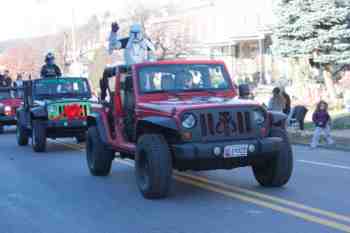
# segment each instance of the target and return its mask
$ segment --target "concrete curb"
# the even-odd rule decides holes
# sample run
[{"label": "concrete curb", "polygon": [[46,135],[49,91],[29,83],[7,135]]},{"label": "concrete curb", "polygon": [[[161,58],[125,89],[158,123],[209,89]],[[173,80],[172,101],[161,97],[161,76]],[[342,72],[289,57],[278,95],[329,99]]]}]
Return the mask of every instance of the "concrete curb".
[{"label": "concrete curb", "polygon": [[[335,139],[335,144],[333,145],[329,145],[321,144],[317,147],[324,149],[331,150],[336,150],[341,151],[350,152],[350,139],[348,138],[333,137],[334,141]],[[289,138],[292,144],[296,145],[309,146],[310,144],[311,139],[312,135],[304,135],[289,133]]]}]

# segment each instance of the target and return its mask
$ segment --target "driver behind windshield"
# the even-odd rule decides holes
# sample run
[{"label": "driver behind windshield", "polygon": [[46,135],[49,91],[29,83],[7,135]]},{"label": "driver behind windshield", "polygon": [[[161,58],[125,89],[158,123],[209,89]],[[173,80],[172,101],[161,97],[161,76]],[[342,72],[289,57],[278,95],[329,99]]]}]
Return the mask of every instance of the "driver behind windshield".
[{"label": "driver behind windshield", "polygon": [[188,72],[183,72],[185,73],[181,73],[180,79],[181,85],[182,86],[181,89],[186,90],[192,89],[195,88],[194,85],[193,78],[192,74]]},{"label": "driver behind windshield", "polygon": [[72,83],[68,82],[61,85],[58,85],[57,88],[57,93],[71,93],[73,92],[73,88]]}]

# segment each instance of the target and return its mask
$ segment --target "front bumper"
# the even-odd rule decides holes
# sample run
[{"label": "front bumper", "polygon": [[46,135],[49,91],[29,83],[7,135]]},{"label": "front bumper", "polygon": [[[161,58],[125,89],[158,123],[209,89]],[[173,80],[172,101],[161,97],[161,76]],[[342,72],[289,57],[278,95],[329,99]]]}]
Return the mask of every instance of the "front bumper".
[{"label": "front bumper", "polygon": [[50,128],[63,128],[61,129],[70,128],[78,128],[87,127],[87,121],[85,120],[49,120],[47,124],[47,127]]},{"label": "front bumper", "polygon": [[71,137],[78,136],[85,133],[87,129],[87,121],[83,120],[49,120],[47,123],[46,132],[49,138],[50,137],[55,137],[53,138],[60,137]]},{"label": "front bumper", "polygon": [[[257,161],[268,158],[277,154],[281,147],[282,143],[282,139],[277,137],[267,137],[267,138],[248,140],[239,140],[220,142],[196,143],[175,144],[171,146],[172,152],[176,161],[177,165],[180,169],[204,170],[213,169],[229,169],[237,167],[247,166]],[[247,156],[228,158],[224,158],[223,151],[226,146],[231,146],[234,145],[254,145],[255,151],[248,151]],[[220,155],[214,155],[214,147],[220,147],[222,152]]]},{"label": "front bumper", "polygon": [[15,125],[17,121],[16,118],[16,116],[12,115],[13,116],[0,115],[0,125]]}]

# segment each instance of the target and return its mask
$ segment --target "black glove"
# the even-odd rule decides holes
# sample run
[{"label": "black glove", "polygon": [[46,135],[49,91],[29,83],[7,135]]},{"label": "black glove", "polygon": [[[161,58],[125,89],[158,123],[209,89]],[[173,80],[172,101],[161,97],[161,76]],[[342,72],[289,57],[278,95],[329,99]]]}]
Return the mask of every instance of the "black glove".
[{"label": "black glove", "polygon": [[111,26],[112,32],[116,33],[119,29],[119,26],[117,22],[114,22],[114,24],[113,22]]}]

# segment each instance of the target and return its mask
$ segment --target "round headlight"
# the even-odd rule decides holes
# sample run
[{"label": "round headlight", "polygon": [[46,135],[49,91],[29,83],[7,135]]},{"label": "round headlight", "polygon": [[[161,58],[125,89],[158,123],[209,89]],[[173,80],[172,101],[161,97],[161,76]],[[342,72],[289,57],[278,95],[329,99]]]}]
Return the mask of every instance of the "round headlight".
[{"label": "round headlight", "polygon": [[185,113],[182,117],[182,126],[185,128],[190,129],[194,127],[195,127],[197,119],[196,121],[196,119],[195,115],[191,113]]},{"label": "round headlight", "polygon": [[4,109],[5,112],[11,112],[11,106],[5,106]]},{"label": "round headlight", "polygon": [[254,121],[258,124],[263,124],[265,121],[265,116],[264,112],[260,111],[261,110],[258,110],[254,111]]}]

